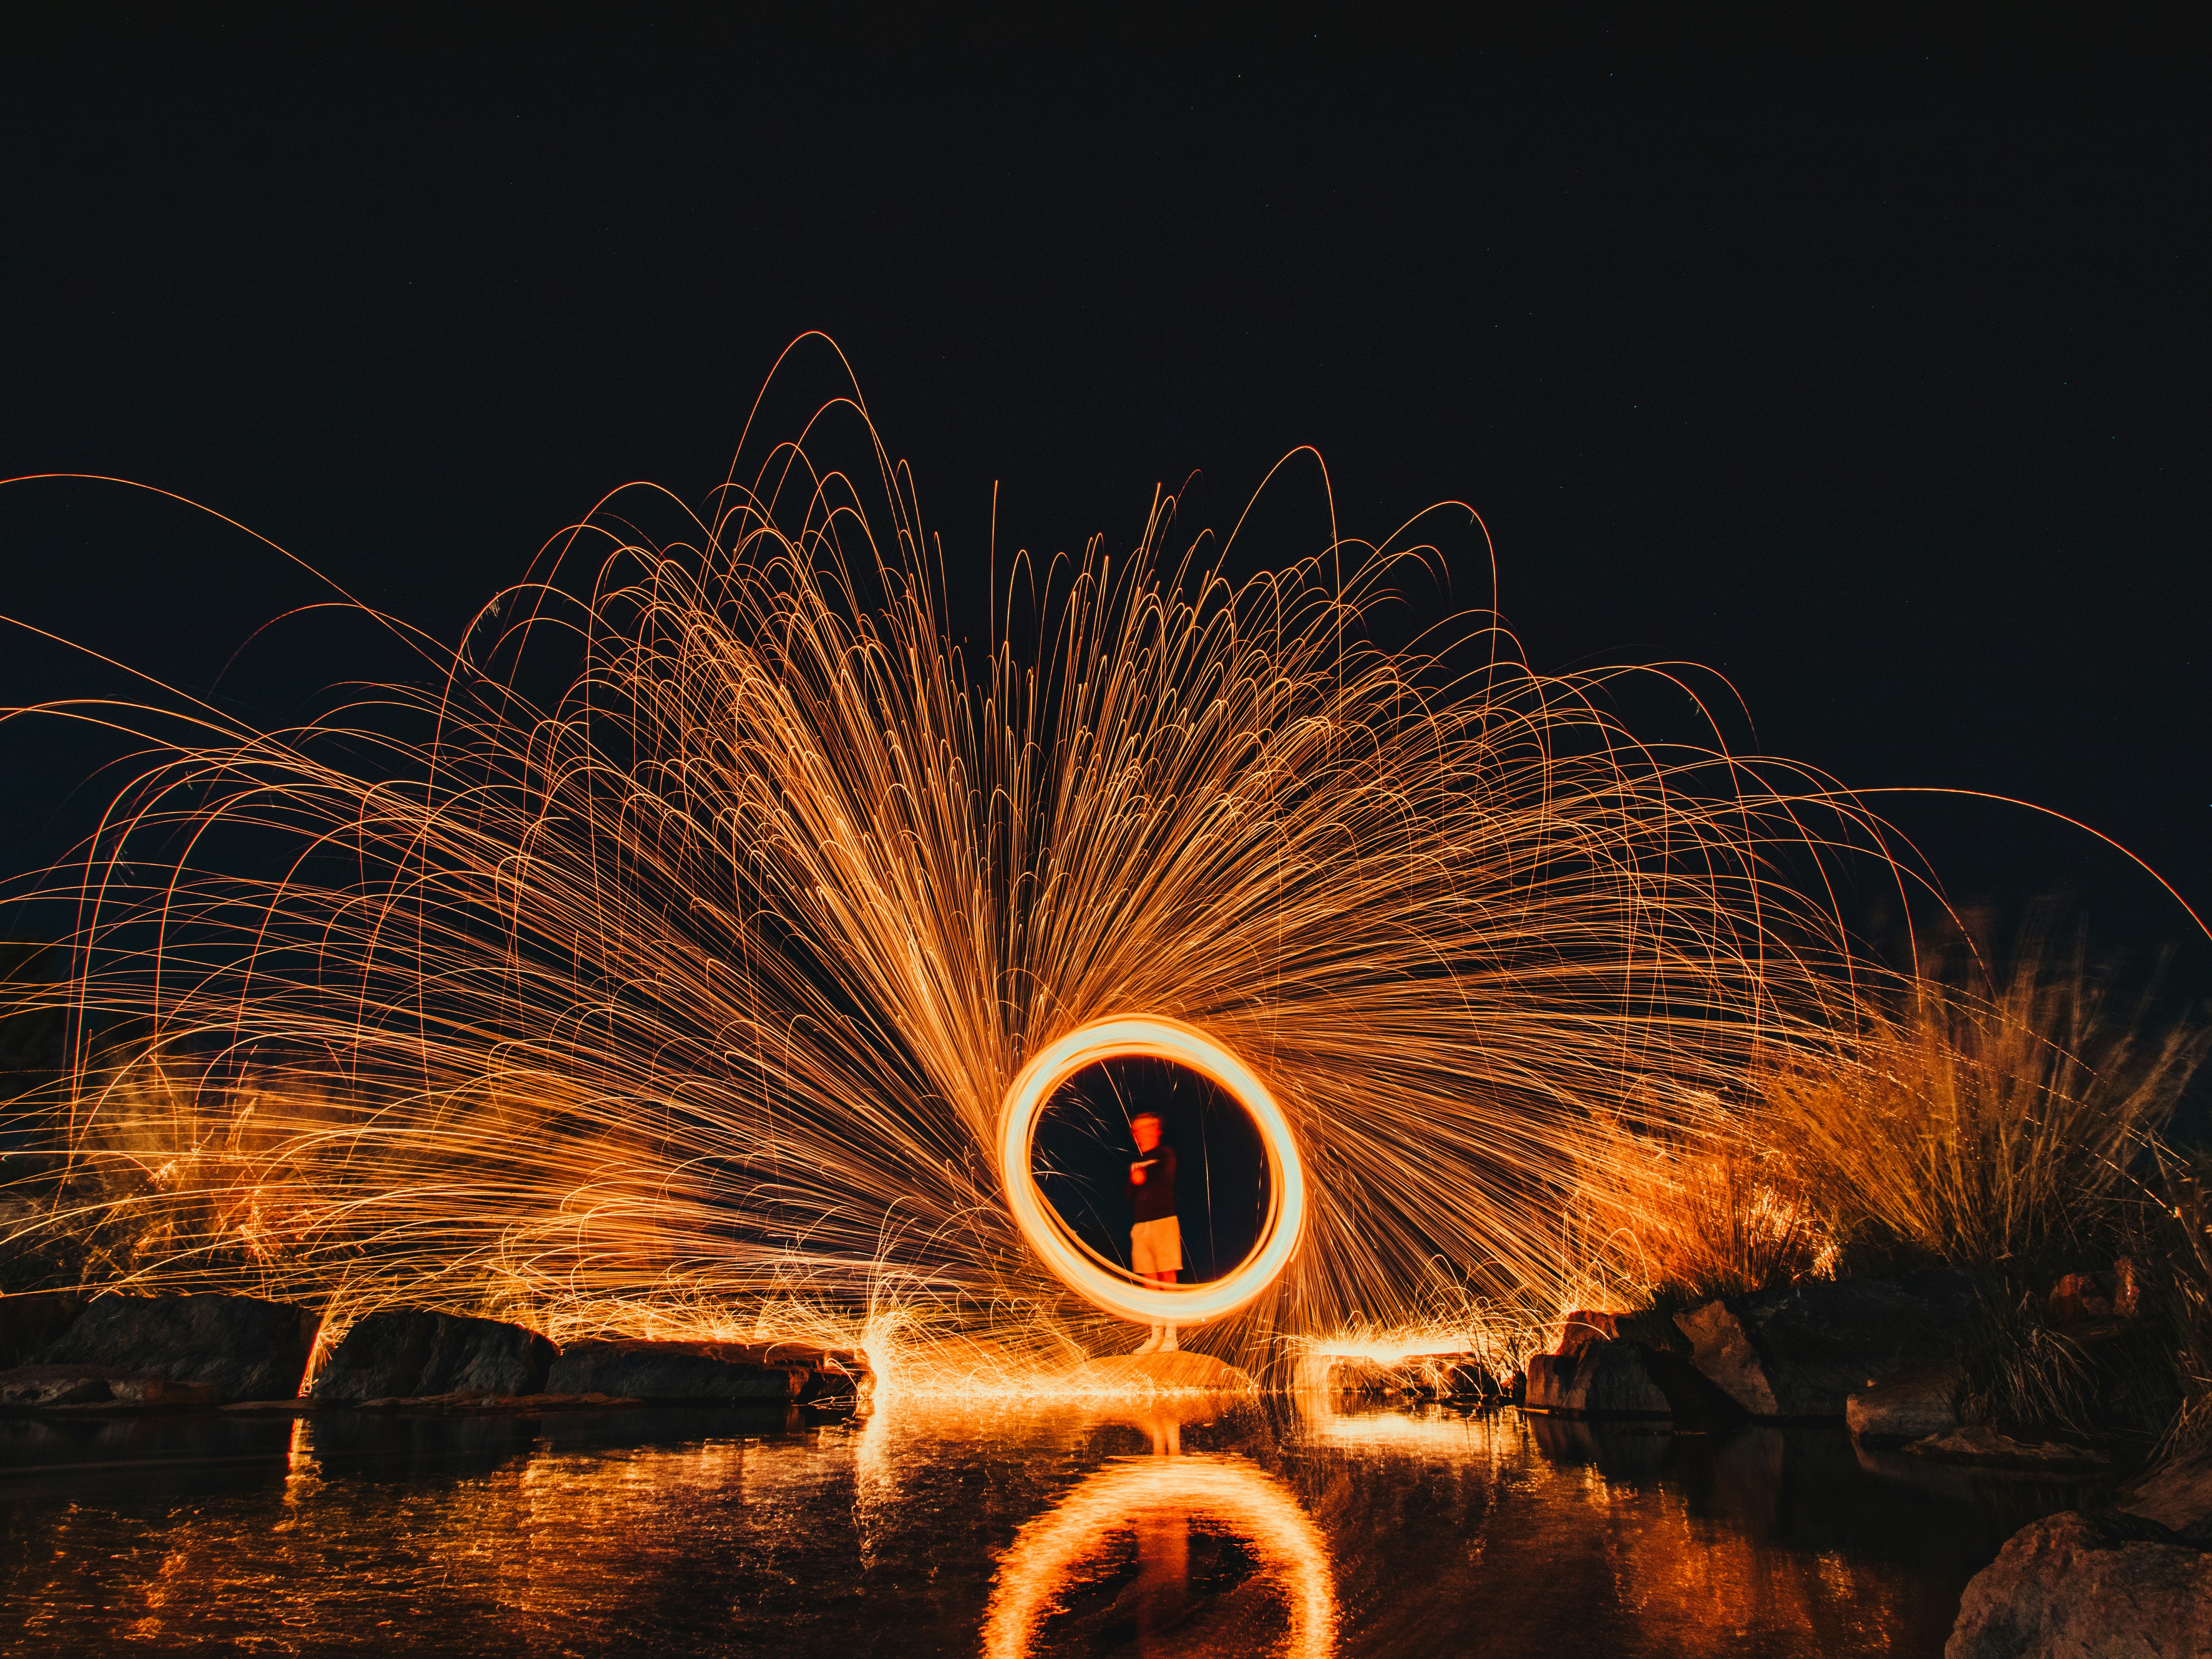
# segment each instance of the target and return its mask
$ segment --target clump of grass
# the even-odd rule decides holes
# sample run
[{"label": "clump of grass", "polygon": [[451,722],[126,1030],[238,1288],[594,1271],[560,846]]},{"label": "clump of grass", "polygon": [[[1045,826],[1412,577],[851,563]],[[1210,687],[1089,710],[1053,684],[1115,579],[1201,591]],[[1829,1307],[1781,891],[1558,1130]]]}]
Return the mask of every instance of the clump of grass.
[{"label": "clump of grass", "polygon": [[[2080,951],[2059,958],[2031,946],[1991,989],[1940,970],[1909,982],[1887,1006],[1875,1003],[1849,1050],[1824,1063],[1777,1066],[1762,1079],[1758,1133],[1795,1168],[1799,1190],[1840,1251],[1844,1272],[1875,1273],[1942,1265],[1968,1273],[1979,1287],[1984,1314],[1967,1340],[1970,1419],[2156,1436],[2193,1385],[2174,1365],[2173,1332],[2198,1329],[2196,1389],[2212,1369],[2212,1322],[2179,1305],[2191,1280],[2167,1271],[2144,1319],[2112,1328],[2054,1329],[2046,1316],[2046,1297],[2061,1273],[2107,1268],[2124,1253],[2143,1263],[2167,1225],[2147,1182],[2162,1152],[2160,1139],[2208,1048],[2208,1027],[2193,1018],[2153,1028],[2144,1006],[2115,1007],[2109,983],[2090,972]],[[2204,1307],[2212,1307],[2212,1241],[2197,1258]]]},{"label": "clump of grass", "polygon": [[10,1157],[0,1188],[0,1290],[111,1288],[156,1280],[167,1288],[234,1289],[245,1283],[269,1294],[284,1279],[302,1243],[310,1193],[295,1152],[302,1130],[318,1118],[318,1101],[265,1097],[249,1077],[227,1087],[167,1065],[149,1048],[112,1055],[85,1102],[17,1103],[15,1121],[31,1125],[46,1144],[65,1143],[69,1150]]},{"label": "clump of grass", "polygon": [[2212,1445],[2212,1162],[2202,1151],[2190,1158],[2163,1146],[2154,1149],[2155,1167],[2145,1186],[2150,1200],[2130,1244],[2150,1305],[2143,1310],[2164,1337],[2185,1402],[2166,1429],[2162,1449],[2176,1455]]},{"label": "clump of grass", "polygon": [[1592,1282],[1589,1305],[1615,1307],[1687,1304],[1832,1273],[1837,1256],[1835,1242],[1809,1203],[1801,1175],[1790,1161],[1723,1127],[1703,1137],[1654,1135],[1602,1120],[1593,1128],[1591,1168],[1568,1207],[1569,1227]]},{"label": "clump of grass", "polygon": [[1992,992],[1938,973],[1912,981],[1889,1008],[1874,1003],[1850,1050],[1824,1063],[1777,1066],[1762,1079],[1759,1133],[1796,1167],[1802,1189],[1854,1267],[1948,1263],[2008,1286],[2014,1299],[2056,1272],[2108,1265],[2126,1240],[2143,1200],[2139,1173],[2207,1048],[2208,1029],[2199,1021],[2180,1021],[2159,1036],[2146,1035],[2142,1009],[2114,1012],[2106,984],[2090,973],[2079,952],[2057,963],[2030,948]]}]

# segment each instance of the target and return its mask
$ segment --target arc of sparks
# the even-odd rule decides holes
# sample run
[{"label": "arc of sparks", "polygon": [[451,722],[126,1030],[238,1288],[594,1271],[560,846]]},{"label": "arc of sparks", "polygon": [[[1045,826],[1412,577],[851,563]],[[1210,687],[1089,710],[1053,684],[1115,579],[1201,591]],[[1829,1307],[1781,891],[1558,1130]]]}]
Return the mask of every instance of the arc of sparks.
[{"label": "arc of sparks", "polygon": [[[1282,1274],[1304,1238],[1307,1205],[1304,1166],[1288,1118],[1263,1080],[1235,1054],[1193,1026],[1168,1018],[1138,1017],[1097,1020],[1067,1034],[1032,1058],[1008,1091],[1000,1127],[1000,1159],[1008,1206],[1021,1235],[1048,1268],[1093,1305],[1109,1314],[1139,1323],[1197,1324],[1226,1316],[1249,1305]],[[1199,1073],[1222,1088],[1247,1112],[1259,1129],[1267,1160],[1269,1204],[1256,1244],[1243,1262],[1224,1279],[1200,1285],[1159,1289],[1145,1285],[1111,1267],[1075,1239],[1046,1200],[1034,1177],[1032,1159],[1036,1123],[1057,1087],[1082,1070],[1105,1060],[1129,1057],[1158,1058]]]}]

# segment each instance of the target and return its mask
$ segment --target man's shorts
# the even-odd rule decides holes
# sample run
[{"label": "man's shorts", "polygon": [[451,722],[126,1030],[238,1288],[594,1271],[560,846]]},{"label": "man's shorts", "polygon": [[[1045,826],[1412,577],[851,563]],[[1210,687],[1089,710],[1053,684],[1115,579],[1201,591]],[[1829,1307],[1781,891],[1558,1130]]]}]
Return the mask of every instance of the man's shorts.
[{"label": "man's shorts", "polygon": [[1180,1270],[1182,1267],[1181,1238],[1178,1217],[1171,1216],[1135,1224],[1132,1230],[1133,1270],[1140,1276]]}]

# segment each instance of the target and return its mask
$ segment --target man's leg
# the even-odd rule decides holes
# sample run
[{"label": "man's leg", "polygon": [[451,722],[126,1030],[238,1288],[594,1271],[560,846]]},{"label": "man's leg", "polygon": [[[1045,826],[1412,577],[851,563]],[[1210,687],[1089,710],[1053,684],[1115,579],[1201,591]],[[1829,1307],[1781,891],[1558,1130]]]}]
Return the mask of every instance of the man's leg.
[{"label": "man's leg", "polygon": [[[1139,1277],[1149,1281],[1158,1282],[1163,1277],[1156,1269],[1152,1235],[1146,1224],[1139,1223],[1132,1230],[1132,1269]],[[1138,1355],[1149,1354],[1159,1349],[1163,1340],[1163,1328],[1156,1323],[1149,1328],[1146,1339],[1133,1352]]]}]

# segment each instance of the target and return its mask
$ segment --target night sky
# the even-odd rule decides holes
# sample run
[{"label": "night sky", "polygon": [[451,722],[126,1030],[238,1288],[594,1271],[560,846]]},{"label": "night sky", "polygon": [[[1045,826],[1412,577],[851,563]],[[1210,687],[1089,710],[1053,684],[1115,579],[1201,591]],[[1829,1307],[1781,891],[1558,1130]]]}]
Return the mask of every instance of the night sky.
[{"label": "night sky", "polygon": [[[2207,131],[2203,40],[2111,23],[2061,36],[2006,12],[1937,35],[1911,21],[1779,25],[1703,12],[1615,27],[1592,12],[1437,34],[1364,9],[1292,7],[1255,26],[1116,8],[1091,27],[810,12],[805,28],[653,21],[627,7],[586,23],[304,22],[319,8],[13,9],[2,42],[0,475],[95,471],[173,489],[252,526],[365,598],[445,637],[611,487],[647,477],[702,504],[778,352],[810,328],[843,347],[890,448],[911,460],[956,587],[980,582],[996,484],[1000,549],[1133,544],[1157,485],[1192,484],[1182,523],[1226,525],[1278,457],[1308,443],[1325,455],[1345,530],[1376,538],[1434,500],[1471,502],[1498,539],[1504,611],[1539,669],[1686,659],[1724,672],[1750,708],[1731,740],[1814,763],[1854,787],[1945,785],[2025,798],[2094,823],[2212,912],[2212,696],[2208,696]],[[258,627],[316,587],[247,537],[155,497],[79,482],[0,489],[0,611],[201,694]],[[2117,956],[2186,941],[2188,917],[2115,853],[2019,810],[1886,796],[1963,905],[2057,897]],[[112,739],[20,720],[0,731],[0,869],[52,860],[86,827]],[[259,638],[216,689],[240,713],[289,721],[335,680],[390,669],[356,633],[311,619]],[[0,702],[130,693],[120,674],[23,635],[9,639]],[[1316,472],[1285,477],[1277,530],[1241,545],[1246,569],[1315,550]],[[1402,624],[1488,600],[1488,568],[1461,517],[1446,588],[1410,589]],[[793,368],[794,411],[841,389],[820,350]],[[1630,708],[1661,736],[1686,731],[1683,708]],[[2178,976],[2212,989],[2212,948],[2198,944]]]}]

